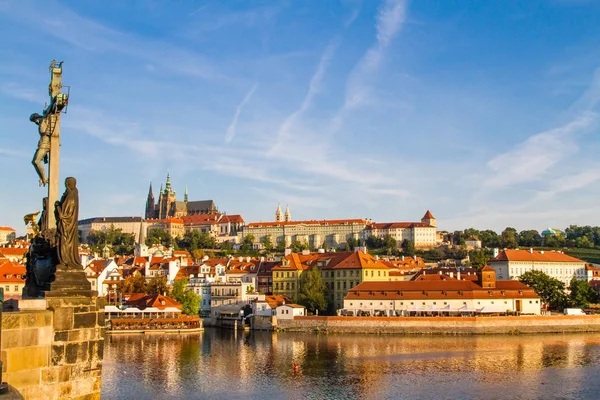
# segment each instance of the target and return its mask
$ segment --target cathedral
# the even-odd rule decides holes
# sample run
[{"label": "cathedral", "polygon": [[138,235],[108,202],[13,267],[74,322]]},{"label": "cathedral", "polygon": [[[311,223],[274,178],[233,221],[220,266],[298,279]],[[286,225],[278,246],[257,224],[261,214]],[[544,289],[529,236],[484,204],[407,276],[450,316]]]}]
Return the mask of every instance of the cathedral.
[{"label": "cathedral", "polygon": [[186,187],[183,201],[177,201],[176,197],[176,193],[171,186],[170,174],[168,173],[165,188],[161,185],[159,193],[158,202],[155,201],[151,182],[150,185],[146,206],[145,219],[163,219],[172,217],[179,218],[183,216],[203,214],[216,214],[218,211],[213,200],[188,201],[187,185]]}]

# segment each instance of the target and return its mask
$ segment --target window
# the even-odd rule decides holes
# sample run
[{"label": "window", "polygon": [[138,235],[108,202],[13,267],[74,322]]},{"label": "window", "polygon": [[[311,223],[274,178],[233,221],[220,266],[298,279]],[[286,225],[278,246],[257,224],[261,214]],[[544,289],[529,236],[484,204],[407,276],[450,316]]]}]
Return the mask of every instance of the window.
[{"label": "window", "polygon": [[422,301],[422,305],[425,305],[427,303],[423,302]]},{"label": "window", "polygon": [[339,281],[337,283],[337,289],[340,290],[341,289],[341,285]]},{"label": "window", "polygon": [[529,303],[532,304],[532,300],[530,300]]},{"label": "window", "polygon": [[347,289],[347,283],[345,280],[343,283],[343,289]]},{"label": "window", "polygon": [[381,271],[378,271],[378,276],[381,276]]},{"label": "window", "polygon": [[8,292],[10,291],[10,286],[8,285],[5,286],[5,291]]},{"label": "window", "polygon": [[433,305],[436,305],[438,303],[434,302],[433,301]]},{"label": "window", "polygon": [[442,303],[445,305],[447,305],[447,302]]}]

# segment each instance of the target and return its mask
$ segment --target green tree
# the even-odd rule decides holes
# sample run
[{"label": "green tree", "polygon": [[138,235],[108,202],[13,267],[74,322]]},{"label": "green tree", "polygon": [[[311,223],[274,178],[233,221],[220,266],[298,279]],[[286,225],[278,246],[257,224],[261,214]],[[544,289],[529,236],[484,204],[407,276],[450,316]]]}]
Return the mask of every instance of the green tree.
[{"label": "green tree", "polygon": [[516,248],[518,246],[517,237],[517,230],[511,227],[507,227],[501,234],[500,238],[502,247],[512,249]]},{"label": "green tree", "polygon": [[164,230],[165,229],[159,228],[154,228],[149,230],[148,230],[147,234],[146,245],[151,246],[156,244],[160,244],[169,248],[172,244],[173,240],[169,233]]},{"label": "green tree", "polygon": [[403,241],[401,245],[402,249],[402,252],[404,256],[409,256],[411,257],[415,255],[415,247],[412,241],[405,239]]},{"label": "green tree", "polygon": [[297,298],[298,303],[305,306],[309,312],[314,313],[318,310],[322,312],[327,308],[327,302],[325,294],[327,289],[322,279],[321,274],[317,267],[313,265],[313,267],[301,274],[299,282],[298,299]]},{"label": "green tree", "polygon": [[383,247],[383,240],[373,235],[370,235],[366,240],[366,246],[370,249],[378,249]]},{"label": "green tree", "polygon": [[526,247],[537,247],[541,246],[542,242],[542,238],[538,231],[534,230],[524,230],[519,233],[517,237],[518,245]]},{"label": "green tree", "polygon": [[353,237],[349,237],[346,242],[346,250],[352,251],[357,247],[359,246],[359,241]]},{"label": "green tree", "polygon": [[293,252],[298,253],[303,251],[304,250],[309,250],[309,247],[307,243],[298,241],[299,240],[296,240],[291,243],[290,248],[292,251]]},{"label": "green tree", "polygon": [[523,283],[531,287],[541,299],[543,303],[548,304],[553,309],[562,309],[567,303],[567,297],[565,293],[565,287],[564,283],[555,278],[549,276],[543,272],[538,270],[532,270],[524,273],[520,276],[519,280]]},{"label": "green tree", "polygon": [[148,293],[148,290],[145,277],[141,275],[128,276],[124,281],[121,289],[123,293]]},{"label": "green tree", "polygon": [[483,230],[485,231],[480,231],[479,235],[479,239],[482,241],[482,245],[483,247],[492,248],[497,248],[501,247],[500,239],[498,235],[495,231],[491,230]]},{"label": "green tree", "polygon": [[192,291],[188,289],[188,279],[182,279],[177,281],[173,284],[172,297],[179,302],[182,306],[182,312],[183,314],[196,316],[199,315],[201,297]]},{"label": "green tree", "polygon": [[269,252],[273,249],[273,243],[271,239],[270,235],[265,235],[267,236],[262,237],[260,241],[266,251]]},{"label": "green tree", "polygon": [[397,248],[398,247],[396,239],[391,236],[391,235],[388,234],[383,237],[382,241],[383,247],[386,251],[388,254],[392,254]]},{"label": "green tree", "polygon": [[579,280],[574,277],[571,280],[569,287],[570,292],[569,296],[570,304],[575,307],[584,308],[588,308],[590,303],[598,303],[598,294],[590,284],[589,281]]},{"label": "green tree", "polygon": [[480,270],[486,266],[491,257],[491,255],[488,250],[484,249],[474,250],[469,253],[470,262],[472,267],[478,269],[476,270]]},{"label": "green tree", "polygon": [[279,239],[275,248],[276,251],[280,252],[284,252],[286,247],[285,244],[285,240],[281,239],[280,241]]},{"label": "green tree", "polygon": [[166,276],[158,276],[153,278],[148,282],[146,287],[147,293],[152,294],[159,294],[169,296],[170,288],[168,284]]},{"label": "green tree", "polygon": [[241,250],[245,252],[246,252],[252,249],[253,247],[253,243],[255,238],[254,235],[250,234],[243,238],[242,243],[240,249]]}]

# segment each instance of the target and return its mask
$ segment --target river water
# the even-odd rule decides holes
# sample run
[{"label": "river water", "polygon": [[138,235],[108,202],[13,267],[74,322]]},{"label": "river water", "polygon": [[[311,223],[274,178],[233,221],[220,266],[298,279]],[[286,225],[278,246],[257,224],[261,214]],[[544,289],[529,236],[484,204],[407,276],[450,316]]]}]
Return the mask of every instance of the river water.
[{"label": "river water", "polygon": [[[132,335],[107,337],[103,367],[103,399],[390,399],[600,399],[600,334],[445,337],[438,336],[414,337],[387,335],[325,335],[255,332],[245,333],[209,328],[202,333],[183,335]],[[293,361],[301,367],[296,374],[292,370]]]}]

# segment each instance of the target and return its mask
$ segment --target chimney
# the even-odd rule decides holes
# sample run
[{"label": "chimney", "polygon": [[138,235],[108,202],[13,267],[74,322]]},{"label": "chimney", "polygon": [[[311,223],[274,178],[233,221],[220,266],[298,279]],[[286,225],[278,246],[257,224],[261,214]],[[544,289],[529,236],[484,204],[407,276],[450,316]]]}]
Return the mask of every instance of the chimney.
[{"label": "chimney", "polygon": [[450,278],[454,278],[454,273],[453,272],[449,272],[449,274]]},{"label": "chimney", "polygon": [[533,248],[529,248],[531,249],[529,250],[530,254],[533,254]]},{"label": "chimney", "polygon": [[417,260],[417,256],[415,255],[414,254],[413,258],[416,262]]},{"label": "chimney", "polygon": [[403,254],[401,257],[401,261],[404,261],[405,258]]},{"label": "chimney", "polygon": [[458,281],[459,280],[461,279],[461,275],[460,271],[457,271],[457,277],[456,275]]},{"label": "chimney", "polygon": [[541,250],[540,253],[541,254],[543,255],[544,254],[544,250]]},{"label": "chimney", "polygon": [[250,257],[248,256],[247,255],[246,260],[247,263],[250,262]]},{"label": "chimney", "polygon": [[499,250],[498,248],[494,248],[493,251],[493,258],[496,258],[499,254]]}]

